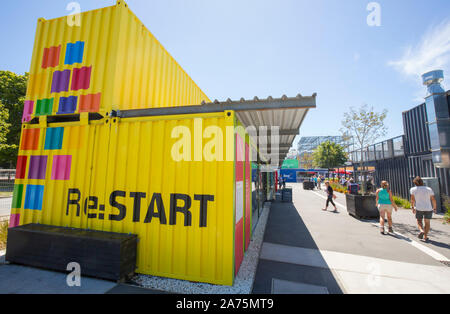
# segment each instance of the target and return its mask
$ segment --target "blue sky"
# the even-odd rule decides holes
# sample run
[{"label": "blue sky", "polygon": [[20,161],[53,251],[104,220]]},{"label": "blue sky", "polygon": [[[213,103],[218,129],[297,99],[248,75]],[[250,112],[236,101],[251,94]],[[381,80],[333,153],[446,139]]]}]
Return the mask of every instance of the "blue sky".
[{"label": "blue sky", "polygon": [[[351,106],[357,107],[365,103],[372,105],[378,110],[388,109],[388,138],[403,134],[401,112],[419,104],[426,92],[420,81],[421,72],[440,67],[450,76],[450,0],[391,0],[377,1],[381,8],[381,27],[369,27],[367,22],[369,0],[336,1],[276,0],[127,0],[129,6],[211,99],[221,100],[272,96],[279,97],[284,94],[288,96],[318,94],[316,109],[310,112],[301,129],[301,135],[338,135],[343,114]],[[1,40],[4,44],[0,52],[0,69],[22,73],[29,70],[37,18],[43,17],[48,19],[69,14],[65,7],[72,1],[50,0],[16,0],[3,3],[0,18]],[[82,11],[113,5],[115,0],[80,0]]]}]

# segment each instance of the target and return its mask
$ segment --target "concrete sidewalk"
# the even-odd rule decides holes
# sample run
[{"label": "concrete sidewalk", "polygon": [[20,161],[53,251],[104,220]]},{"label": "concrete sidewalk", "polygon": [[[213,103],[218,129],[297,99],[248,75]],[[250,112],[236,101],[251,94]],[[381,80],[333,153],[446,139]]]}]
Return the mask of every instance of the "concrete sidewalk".
[{"label": "concrete sidewalk", "polygon": [[349,216],[345,209],[345,196],[339,195],[336,201],[340,204],[339,213],[323,212],[325,194],[320,191],[304,191],[299,184],[292,184],[294,204],[274,203],[271,210],[267,226],[253,290],[253,293],[450,293],[450,269],[438,260],[447,259],[449,255],[449,227],[438,221],[432,221],[433,232],[431,236],[435,242],[424,245],[415,239],[414,230],[414,220],[411,213],[406,211],[399,212],[398,217],[394,219],[399,234],[381,236],[375,221],[362,221]]},{"label": "concrete sidewalk", "polygon": [[30,267],[5,263],[5,251],[0,251],[0,294],[162,294],[166,292],[138,287],[126,284],[118,284],[114,282],[92,278],[82,277],[80,287],[69,287],[66,282],[67,274],[63,273],[46,270]]}]

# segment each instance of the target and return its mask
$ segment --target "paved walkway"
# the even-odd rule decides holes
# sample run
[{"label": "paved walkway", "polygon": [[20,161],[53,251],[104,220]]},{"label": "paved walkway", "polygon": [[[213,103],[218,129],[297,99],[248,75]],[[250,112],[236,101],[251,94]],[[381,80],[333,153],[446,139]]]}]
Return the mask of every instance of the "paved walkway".
[{"label": "paved walkway", "polygon": [[126,284],[118,284],[114,282],[92,278],[81,277],[81,287],[69,287],[66,282],[67,275],[64,273],[51,271],[30,267],[5,263],[5,251],[0,251],[0,294],[165,294],[166,292],[155,290],[142,288]]},{"label": "paved walkway", "polygon": [[5,218],[9,218],[11,210],[12,198],[0,198],[0,221],[4,220],[2,219]]},{"label": "paved walkway", "polygon": [[400,211],[394,215],[395,228],[396,234],[383,236],[379,233],[376,221],[362,221],[349,216],[345,209],[345,195],[339,195],[337,201],[340,213],[323,212],[325,193],[318,191],[304,191],[299,184],[292,184],[294,204],[278,203],[273,204],[269,217],[253,289],[253,293],[450,293],[450,268],[442,263],[450,258],[450,227],[437,220],[432,220],[432,232],[430,236],[432,242],[425,244],[417,240],[414,217],[410,211]]}]

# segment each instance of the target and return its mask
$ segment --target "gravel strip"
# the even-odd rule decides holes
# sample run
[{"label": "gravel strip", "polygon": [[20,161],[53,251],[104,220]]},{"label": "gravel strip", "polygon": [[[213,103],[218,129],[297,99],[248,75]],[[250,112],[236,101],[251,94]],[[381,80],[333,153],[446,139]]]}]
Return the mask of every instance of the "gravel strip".
[{"label": "gravel strip", "polygon": [[261,249],[270,207],[270,203],[266,203],[250,244],[249,248],[244,257],[243,262],[232,286],[224,286],[201,283],[196,283],[187,281],[144,275],[138,275],[133,278],[133,281],[142,287],[152,289],[180,294],[251,294]]}]

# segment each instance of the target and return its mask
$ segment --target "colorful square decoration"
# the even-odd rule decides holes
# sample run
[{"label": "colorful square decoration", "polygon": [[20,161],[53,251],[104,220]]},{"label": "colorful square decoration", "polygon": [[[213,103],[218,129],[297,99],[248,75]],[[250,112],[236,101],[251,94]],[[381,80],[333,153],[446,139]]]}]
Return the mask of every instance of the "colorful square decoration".
[{"label": "colorful square decoration", "polygon": [[98,112],[100,108],[101,98],[101,93],[96,93],[98,94],[81,95],[80,97],[79,112]]},{"label": "colorful square decoration", "polygon": [[65,156],[54,156],[53,158],[52,175],[51,179],[54,180],[70,180],[71,165],[72,161],[72,157],[71,155],[67,155]]},{"label": "colorful square decoration", "polygon": [[24,209],[37,210],[42,210],[43,199],[44,191],[44,186],[40,185],[28,185],[26,189],[25,204]]},{"label": "colorful square decoration", "polygon": [[22,123],[27,122],[29,122],[31,119],[31,115],[33,114],[34,108],[34,101],[25,101],[24,104],[24,109],[22,119]]},{"label": "colorful square decoration", "polygon": [[37,150],[39,147],[39,145],[40,129],[24,129],[23,132],[21,140],[20,150]]},{"label": "colorful square decoration", "polygon": [[91,76],[92,67],[84,67],[80,68],[77,68],[73,69],[73,74],[71,86],[71,90],[74,91],[81,90],[85,90],[89,89]]},{"label": "colorful square decoration", "polygon": [[22,207],[23,189],[24,186],[21,184],[19,185],[14,185],[14,190],[11,208],[15,209],[19,209]]},{"label": "colorful square decoration", "polygon": [[63,126],[59,128],[48,128],[46,132],[45,143],[44,149],[47,150],[58,150],[62,149],[64,130]]},{"label": "colorful square decoration", "polygon": [[19,226],[20,224],[20,214],[11,214],[10,217],[9,228],[13,228]]},{"label": "colorful square decoration", "polygon": [[27,156],[18,156],[16,168],[16,172],[15,179],[25,179],[27,162]]},{"label": "colorful square decoration", "polygon": [[72,65],[76,63],[82,63],[83,61],[84,47],[85,43],[80,41],[79,41],[75,43],[68,43],[66,47],[66,51],[65,62],[66,65]]},{"label": "colorful square decoration", "polygon": [[70,114],[76,112],[77,102],[78,97],[74,96],[70,96],[68,97],[62,97],[60,98],[59,107],[57,114]]},{"label": "colorful square decoration", "polygon": [[55,93],[66,92],[69,90],[69,86],[71,71],[69,70],[66,70],[62,71],[55,71],[53,74],[51,93]]},{"label": "colorful square decoration", "polygon": [[30,162],[28,175],[28,179],[31,179],[44,180],[46,176],[47,162],[47,156],[30,156]]},{"label": "colorful square decoration", "polygon": [[49,99],[42,99],[37,101],[36,110],[35,114],[37,115],[35,116],[51,115],[53,110],[54,97]]},{"label": "colorful square decoration", "polygon": [[61,46],[56,47],[45,48],[44,50],[42,64],[42,68],[46,69],[51,67],[55,67],[59,65],[60,57]]}]

